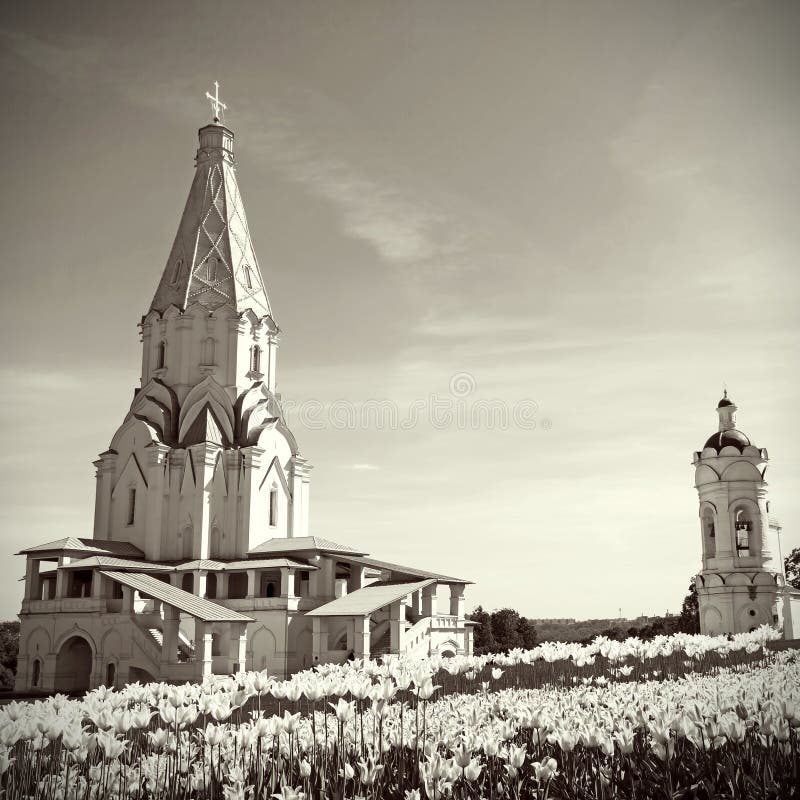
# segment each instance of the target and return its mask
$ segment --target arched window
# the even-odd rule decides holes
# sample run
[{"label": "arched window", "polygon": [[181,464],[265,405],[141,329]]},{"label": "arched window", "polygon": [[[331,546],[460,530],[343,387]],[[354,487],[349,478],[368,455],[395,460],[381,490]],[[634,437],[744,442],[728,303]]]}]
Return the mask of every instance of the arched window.
[{"label": "arched window", "polygon": [[211,650],[212,656],[218,656],[222,655],[221,644],[221,638],[219,633],[212,633]]},{"label": "arched window", "polygon": [[182,578],[181,588],[187,592],[194,592],[194,575],[190,572],[185,572]]},{"label": "arched window", "polygon": [[211,336],[205,339],[203,347],[203,365],[214,365],[215,353],[215,341]]},{"label": "arched window", "polygon": [[127,525],[131,526],[135,523],[136,500],[136,488],[129,488],[128,502]]},{"label": "arched window", "polygon": [[157,354],[157,369],[161,369],[165,368],[166,364],[166,352],[167,346],[165,341],[161,341],[158,345]]},{"label": "arched window", "polygon": [[258,345],[254,345],[251,350],[251,371],[256,372],[260,372],[261,349]]},{"label": "arched window", "polygon": [[187,526],[183,531],[182,538],[182,548],[181,557],[187,559],[192,559],[193,555],[193,530],[191,526]]},{"label": "arched window", "polygon": [[750,556],[750,538],[753,526],[749,511],[745,508],[741,507],[734,512],[734,526],[735,530],[737,555],[744,557]]},{"label": "arched window", "polygon": [[208,573],[206,580],[206,598],[215,599],[217,595],[217,577],[215,573]]},{"label": "arched window", "polygon": [[278,522],[278,492],[277,488],[272,488],[269,497],[269,525],[272,527],[276,527]]},{"label": "arched window", "polygon": [[246,286],[249,290],[253,288],[252,275],[251,268],[247,264],[244,268],[244,277]]},{"label": "arched window", "polygon": [[210,282],[214,282],[217,280],[218,260],[216,257],[212,256],[207,259],[207,280]]},{"label": "arched window", "polygon": [[702,511],[702,528],[703,532],[706,557],[712,558],[715,557],[716,551],[715,523],[713,510],[707,507]]},{"label": "arched window", "polygon": [[106,686],[112,689],[115,685],[116,675],[116,666],[114,662],[109,662],[107,666],[106,673]]},{"label": "arched window", "polygon": [[179,282],[180,278],[183,268],[183,259],[179,258],[175,262],[170,282],[171,286],[176,286]]},{"label": "arched window", "polygon": [[31,688],[38,688],[40,684],[41,676],[41,660],[37,658],[33,662],[31,684]]}]

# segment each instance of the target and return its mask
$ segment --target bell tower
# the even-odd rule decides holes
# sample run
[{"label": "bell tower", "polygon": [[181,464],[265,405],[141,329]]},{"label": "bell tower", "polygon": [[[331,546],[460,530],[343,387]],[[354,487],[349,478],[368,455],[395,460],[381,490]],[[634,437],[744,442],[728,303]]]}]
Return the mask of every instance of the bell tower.
[{"label": "bell tower", "polygon": [[781,625],[780,595],[784,581],[779,556],[777,525],[770,526],[767,484],[765,478],[768,462],[767,450],[754,445],[746,435],[735,427],[737,407],[725,391],[717,406],[718,428],[694,454],[695,482],[699,499],[699,517],[702,542],[702,571],[696,578],[698,594],[701,632],[710,635],[745,632],[763,625]]}]

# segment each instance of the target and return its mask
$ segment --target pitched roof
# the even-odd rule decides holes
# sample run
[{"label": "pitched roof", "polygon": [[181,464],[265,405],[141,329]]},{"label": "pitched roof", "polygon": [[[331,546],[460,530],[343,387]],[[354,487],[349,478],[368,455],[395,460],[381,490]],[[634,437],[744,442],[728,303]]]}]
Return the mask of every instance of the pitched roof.
[{"label": "pitched roof", "polygon": [[224,565],[224,571],[231,571],[249,569],[294,568],[304,570],[318,570],[319,567],[296,559],[288,558],[270,558],[268,559],[252,559],[229,562]]},{"label": "pitched roof", "polygon": [[58,540],[22,550],[17,555],[54,551],[55,552],[69,551],[117,556],[122,557],[144,557],[144,553],[138,547],[128,542],[88,538],[67,537]]},{"label": "pitched roof", "polygon": [[473,584],[474,582],[466,579],[454,577],[406,566],[380,560],[369,557],[359,556],[348,557],[348,560],[370,567],[381,570],[388,570],[410,576],[429,579],[434,579],[441,583]]},{"label": "pitched roof", "polygon": [[207,559],[196,560],[179,564],[173,567],[175,571],[182,571],[203,570],[225,572],[252,569],[266,569],[293,568],[309,570],[315,570],[320,568],[299,560],[288,558],[271,558],[269,559],[249,559],[226,562]]},{"label": "pitched roof", "polygon": [[434,579],[410,583],[399,583],[383,582],[369,585],[334,600],[306,613],[306,616],[365,616],[410,594],[434,583]]},{"label": "pitched roof", "polygon": [[170,565],[143,561],[137,561],[101,555],[95,555],[62,565],[59,569],[81,569],[103,567],[124,570],[152,571],[161,572],[169,572],[174,571],[174,567]]},{"label": "pitched roof", "polygon": [[220,605],[173,586],[155,577],[141,573],[132,573],[102,570],[102,575],[146,594],[205,622],[253,622],[252,618],[240,614]]},{"label": "pitched roof", "polygon": [[271,309],[252,243],[234,168],[233,132],[223,125],[211,124],[200,129],[195,174],[167,263],[150,308],[163,314],[172,304],[182,310],[194,302],[211,309],[230,304],[240,312],[250,307],[259,318],[271,315]]},{"label": "pitched roof", "polygon": [[322,538],[313,536],[287,538],[277,537],[270,539],[249,550],[250,554],[284,553],[304,551],[317,551],[358,555],[365,555],[363,551]]}]

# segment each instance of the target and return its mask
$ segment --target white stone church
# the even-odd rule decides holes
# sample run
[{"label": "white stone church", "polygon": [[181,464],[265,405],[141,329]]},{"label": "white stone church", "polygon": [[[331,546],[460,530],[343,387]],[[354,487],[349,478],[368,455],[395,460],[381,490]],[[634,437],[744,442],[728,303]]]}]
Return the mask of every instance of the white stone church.
[{"label": "white stone church", "polygon": [[118,430],[96,462],[96,504],[92,536],[64,538],[22,550],[26,563],[16,690],[78,690],[139,680],[196,681],[209,674],[256,668],[281,677],[318,663],[398,653],[455,655],[472,652],[472,626],[465,618],[464,593],[467,580],[374,559],[363,549],[311,535],[309,525],[310,467],[283,418],[276,382],[279,333],[252,243],[236,177],[232,131],[216,119],[200,130],[195,174],[167,263],[151,304],[141,323],[142,359],[140,386]]},{"label": "white stone church", "polygon": [[785,639],[800,639],[800,592],[787,585],[783,569],[779,522],[771,516],[766,478],[768,451],[753,444],[747,435],[736,428],[736,406],[725,392],[717,407],[718,428],[694,455],[695,483],[699,497],[699,509],[702,544],[702,572],[696,577],[701,632],[711,635],[746,632],[764,624],[781,629]]}]

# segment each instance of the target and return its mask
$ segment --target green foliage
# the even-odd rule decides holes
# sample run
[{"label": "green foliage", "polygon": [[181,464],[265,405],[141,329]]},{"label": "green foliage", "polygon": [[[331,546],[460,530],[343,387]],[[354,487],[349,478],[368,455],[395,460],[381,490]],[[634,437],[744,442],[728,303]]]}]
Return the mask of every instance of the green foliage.
[{"label": "green foliage", "polygon": [[490,613],[478,606],[472,614],[468,614],[467,618],[478,623],[475,629],[474,651],[476,655],[491,653],[506,652],[515,648],[531,649],[535,646],[537,638],[536,628],[533,622],[523,617],[515,610],[508,608],[501,609]]},{"label": "green foliage", "polygon": [[796,589],[800,589],[800,547],[795,547],[784,560],[784,564],[787,583]]},{"label": "green foliage", "polygon": [[18,621],[8,621],[0,623],[0,690],[11,689],[14,683],[14,676],[16,671],[19,646],[20,625]]},{"label": "green foliage", "polygon": [[688,590],[683,602],[677,628],[678,632],[694,634],[700,632],[699,617],[699,604],[695,580],[691,579]]}]

